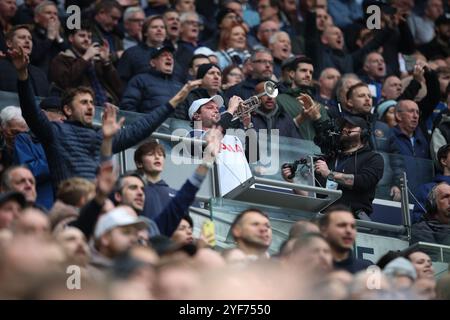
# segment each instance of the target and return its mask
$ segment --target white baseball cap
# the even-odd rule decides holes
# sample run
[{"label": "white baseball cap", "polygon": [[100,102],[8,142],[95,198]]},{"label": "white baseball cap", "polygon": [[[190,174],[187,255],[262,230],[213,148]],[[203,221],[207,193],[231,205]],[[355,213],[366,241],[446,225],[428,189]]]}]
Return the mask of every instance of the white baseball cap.
[{"label": "white baseball cap", "polygon": [[145,229],[149,227],[148,221],[140,217],[134,216],[128,212],[124,207],[118,207],[101,216],[98,221],[96,225],[94,233],[94,237],[97,239],[107,232],[117,227],[133,225],[140,229]]},{"label": "white baseball cap", "polygon": [[192,121],[194,113],[198,111],[201,107],[212,100],[217,104],[218,108],[220,108],[224,103],[224,102],[223,98],[219,95],[214,95],[213,97],[209,98],[204,98],[193,101],[190,107],[189,108],[188,115],[189,113],[189,117]]}]

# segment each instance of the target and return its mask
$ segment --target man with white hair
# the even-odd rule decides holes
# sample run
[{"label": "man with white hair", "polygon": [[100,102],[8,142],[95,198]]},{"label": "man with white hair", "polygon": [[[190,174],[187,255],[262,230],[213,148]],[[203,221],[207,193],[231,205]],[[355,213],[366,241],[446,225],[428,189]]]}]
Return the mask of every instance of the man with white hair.
[{"label": "man with white hair", "polygon": [[28,131],[28,127],[22,115],[21,109],[16,106],[8,106],[3,109],[0,113],[0,128],[2,136],[4,140],[2,147],[1,156],[1,162],[4,167],[6,167],[12,164],[13,158],[14,145],[15,137],[20,133]]},{"label": "man with white hair", "polygon": [[142,41],[142,27],[145,20],[145,14],[143,10],[139,7],[130,7],[125,10],[123,17],[125,32],[123,43],[124,50],[125,50],[136,45]]},{"label": "man with white hair", "polygon": [[269,48],[271,51],[274,61],[274,75],[279,78],[281,75],[281,68],[282,62],[292,56],[292,49],[291,42],[289,34],[283,31],[280,31],[275,33],[270,37],[269,42]]}]

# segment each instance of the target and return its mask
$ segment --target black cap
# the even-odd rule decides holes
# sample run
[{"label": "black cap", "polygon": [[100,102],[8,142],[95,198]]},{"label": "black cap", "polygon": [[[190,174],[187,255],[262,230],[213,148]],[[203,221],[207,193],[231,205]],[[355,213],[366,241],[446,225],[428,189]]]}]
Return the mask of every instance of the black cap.
[{"label": "black cap", "polygon": [[446,13],[437,18],[437,20],[435,22],[435,26],[437,26],[443,24],[450,24],[450,13]]},{"label": "black cap", "polygon": [[369,129],[369,125],[367,121],[363,118],[359,116],[353,115],[347,115],[342,118],[341,127],[342,127],[347,123],[349,123],[356,127],[360,127],[362,129]]},{"label": "black cap", "polygon": [[0,206],[1,206],[7,202],[7,201],[14,200],[23,208],[26,206],[26,200],[23,194],[22,193],[10,191],[10,192],[1,193],[0,196]]},{"label": "black cap", "polygon": [[202,79],[205,75],[211,68],[215,67],[219,70],[221,71],[220,67],[215,64],[211,63],[206,63],[208,64],[203,64],[199,66],[197,72],[196,79]]},{"label": "black cap", "polygon": [[175,50],[173,46],[170,46],[166,45],[158,49],[156,49],[154,50],[151,55],[151,59],[155,59],[156,58],[164,52],[169,52],[173,54]]},{"label": "black cap", "polygon": [[44,110],[52,109],[56,109],[60,110],[62,108],[61,104],[61,98],[55,96],[51,96],[51,97],[44,98],[40,103],[40,108]]}]

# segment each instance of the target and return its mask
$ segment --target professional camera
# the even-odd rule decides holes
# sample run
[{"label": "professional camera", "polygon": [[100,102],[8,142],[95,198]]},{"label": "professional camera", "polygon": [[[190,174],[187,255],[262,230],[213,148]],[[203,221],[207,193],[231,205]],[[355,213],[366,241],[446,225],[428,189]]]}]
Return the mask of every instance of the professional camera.
[{"label": "professional camera", "polygon": [[[292,163],[285,163],[282,165],[282,169],[286,168],[290,168],[292,173],[286,178],[291,179],[293,179],[297,170],[299,165],[307,165],[308,163],[308,158],[302,158],[297,160],[296,160]],[[313,162],[320,160],[326,161],[326,157],[323,155],[314,155],[313,158]]]},{"label": "professional camera", "polygon": [[341,125],[334,119],[329,120],[318,124],[317,134],[314,139],[314,143],[319,146],[325,158],[330,159],[335,158],[340,151],[340,147]]}]

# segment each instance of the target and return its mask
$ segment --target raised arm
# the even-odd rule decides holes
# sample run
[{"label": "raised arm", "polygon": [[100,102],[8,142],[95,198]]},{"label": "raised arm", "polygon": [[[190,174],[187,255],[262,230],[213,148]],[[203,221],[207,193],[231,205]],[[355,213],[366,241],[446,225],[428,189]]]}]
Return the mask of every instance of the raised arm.
[{"label": "raised arm", "polygon": [[184,85],[182,89],[164,105],[157,108],[150,113],[145,115],[140,119],[119,131],[117,135],[114,138],[112,147],[113,153],[119,152],[135,145],[141,141],[149,137],[169,116],[177,106],[180,103],[186,98],[190,91],[196,88],[200,85],[202,80],[200,78],[199,80],[191,81]]},{"label": "raised arm", "polygon": [[170,237],[176,229],[184,215],[195,199],[195,196],[207,174],[209,170],[212,166],[220,150],[221,141],[223,137],[222,132],[219,128],[211,128],[206,135],[207,146],[204,151],[202,164],[198,166],[192,177],[189,178],[175,196],[169,203],[160,215],[155,218],[155,221],[162,234]]},{"label": "raised arm", "polygon": [[50,142],[53,138],[53,126],[44,113],[35,102],[34,93],[29,80],[28,67],[30,59],[29,56],[24,53],[22,48],[16,47],[8,52],[12,62],[18,73],[18,92],[21,110],[22,110],[22,114],[32,132],[43,142]]}]

